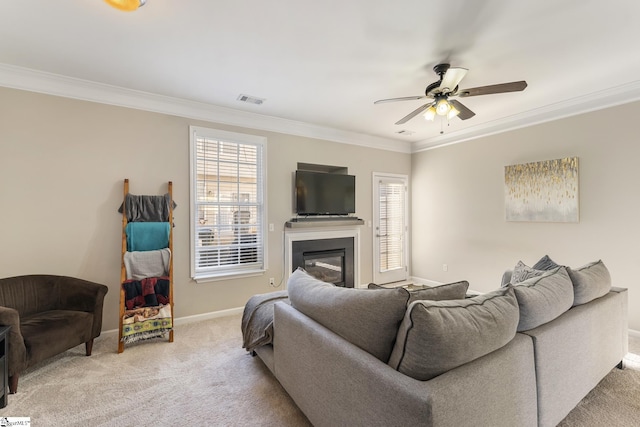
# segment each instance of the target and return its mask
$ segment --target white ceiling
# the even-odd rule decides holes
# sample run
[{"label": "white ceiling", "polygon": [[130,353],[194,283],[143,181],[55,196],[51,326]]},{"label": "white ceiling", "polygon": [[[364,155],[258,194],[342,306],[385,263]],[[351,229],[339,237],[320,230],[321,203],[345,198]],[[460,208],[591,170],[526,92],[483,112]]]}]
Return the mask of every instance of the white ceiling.
[{"label": "white ceiling", "polygon": [[[558,1],[460,0],[437,1],[419,0],[273,0],[214,1],[210,0],[149,0],[139,11],[127,13],[110,8],[101,0],[45,0],[11,1],[0,1],[0,85],[94,100],[112,97],[104,102],[146,108],[144,103],[132,101],[135,97],[146,99],[146,105],[177,105],[186,111],[205,111],[216,121],[240,124],[255,123],[257,128],[288,128],[294,133],[323,136],[329,139],[416,150],[640,99],[640,56],[637,45],[640,38],[640,2],[632,0],[562,0]],[[424,94],[425,87],[438,78],[431,68],[442,61],[470,69],[460,86],[466,88],[522,80],[529,82],[526,91],[459,99],[477,115],[467,121],[427,122],[419,116],[400,126],[393,124],[426,101],[410,101],[373,105],[374,100]],[[262,106],[238,102],[240,93],[266,99]],[[397,134],[404,129],[412,135]]]}]

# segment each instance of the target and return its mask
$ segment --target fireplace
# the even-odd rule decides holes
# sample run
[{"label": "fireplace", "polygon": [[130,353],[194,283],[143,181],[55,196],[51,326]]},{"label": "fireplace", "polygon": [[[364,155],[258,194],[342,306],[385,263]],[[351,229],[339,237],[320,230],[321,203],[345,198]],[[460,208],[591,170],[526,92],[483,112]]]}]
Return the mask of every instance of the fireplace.
[{"label": "fireplace", "polygon": [[285,232],[285,270],[287,279],[299,266],[318,279],[344,287],[359,287],[359,248],[360,234],[357,226],[310,226],[299,224],[293,227],[286,227]]},{"label": "fireplace", "polygon": [[292,271],[299,267],[303,268],[311,275],[323,281],[335,284],[336,286],[349,287],[354,287],[354,237],[349,237],[345,238],[334,238],[292,241]]}]

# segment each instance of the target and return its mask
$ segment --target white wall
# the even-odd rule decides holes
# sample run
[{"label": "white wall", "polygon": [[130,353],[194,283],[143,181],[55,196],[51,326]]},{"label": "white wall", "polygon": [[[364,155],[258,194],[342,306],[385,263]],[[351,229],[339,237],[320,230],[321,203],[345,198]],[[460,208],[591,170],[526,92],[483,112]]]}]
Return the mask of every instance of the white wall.
[{"label": "white wall", "polygon": [[[134,194],[161,194],[166,192],[166,181],[174,182],[174,198],[179,207],[175,210],[174,251],[175,315],[182,317],[241,307],[251,295],[275,290],[268,285],[268,277],[283,277],[283,230],[285,221],[292,217],[292,174],[298,162],[347,166],[356,177],[356,215],[366,220],[372,219],[371,176],[374,171],[410,174],[411,162],[410,155],[269,132],[226,126],[178,117],[4,88],[0,88],[0,194],[3,202],[0,217],[0,277],[28,274],[56,274],[74,276],[103,283],[110,288],[105,301],[103,330],[116,329],[118,316],[121,241],[121,216],[116,211],[123,199],[123,178],[130,178],[130,191]],[[275,224],[275,231],[268,233],[269,269],[264,276],[197,284],[189,278],[189,124],[266,136],[268,140],[267,162],[268,222]],[[372,230],[364,225],[361,231],[361,282],[366,283],[372,280]]]},{"label": "white wall", "polygon": [[[414,154],[412,161],[413,238],[412,255],[414,276],[445,282],[467,278],[472,289],[488,291],[499,286],[503,271],[514,266],[520,259],[530,266],[546,253],[558,263],[576,267],[601,258],[610,270],[614,286],[629,288],[629,327],[640,331],[640,288],[637,272],[640,265],[640,168],[640,145],[636,121],[640,115],[640,102],[621,106]],[[579,156],[580,223],[575,224],[506,222],[504,211],[504,165]],[[448,264],[448,272],[443,272],[443,264]]]}]

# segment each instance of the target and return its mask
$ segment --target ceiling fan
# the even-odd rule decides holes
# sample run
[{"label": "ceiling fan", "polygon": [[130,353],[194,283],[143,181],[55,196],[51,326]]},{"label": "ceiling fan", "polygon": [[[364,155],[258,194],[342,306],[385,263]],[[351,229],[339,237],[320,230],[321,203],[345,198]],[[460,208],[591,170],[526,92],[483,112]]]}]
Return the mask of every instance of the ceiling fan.
[{"label": "ceiling fan", "polygon": [[425,95],[385,99],[375,101],[374,104],[399,101],[424,99],[428,98],[433,100],[419,107],[394,124],[398,125],[403,124],[423,112],[426,120],[433,120],[436,115],[445,116],[452,118],[456,116],[465,121],[476,114],[460,102],[449,98],[456,97],[464,97],[522,91],[527,87],[526,81],[519,81],[478,87],[466,89],[459,89],[458,85],[467,73],[468,69],[456,67],[450,67],[450,64],[443,63],[435,66],[433,70],[440,77],[439,81],[432,83],[425,88]]}]

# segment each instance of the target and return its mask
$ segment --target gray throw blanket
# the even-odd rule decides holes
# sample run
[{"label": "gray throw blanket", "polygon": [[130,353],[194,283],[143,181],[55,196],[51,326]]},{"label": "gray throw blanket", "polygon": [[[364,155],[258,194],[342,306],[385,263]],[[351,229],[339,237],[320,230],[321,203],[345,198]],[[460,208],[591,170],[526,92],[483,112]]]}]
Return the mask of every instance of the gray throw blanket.
[{"label": "gray throw blanket", "polygon": [[124,205],[126,212],[127,222],[167,222],[169,217],[169,210],[170,204],[173,210],[177,205],[170,200],[170,195],[167,193],[161,196],[153,195],[137,195],[127,194],[123,203],[118,210],[121,214]]},{"label": "gray throw blanket", "polygon": [[273,322],[274,310],[273,305],[278,301],[289,303],[288,292],[285,290],[263,294],[255,295],[250,298],[245,306],[242,319],[243,348],[251,352],[257,347],[272,343],[273,339]]},{"label": "gray throw blanket", "polygon": [[127,280],[141,280],[145,278],[168,276],[170,267],[171,251],[167,248],[163,249],[150,251],[125,252],[123,259],[125,266]]}]

